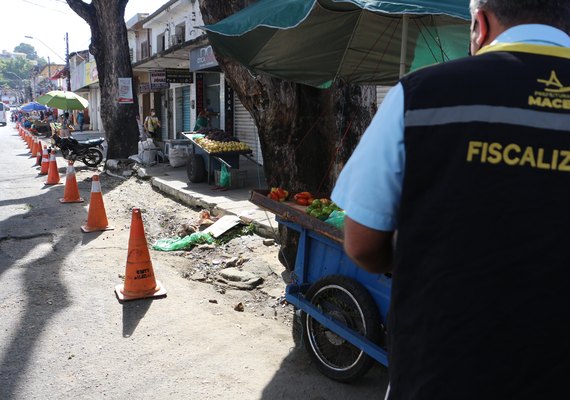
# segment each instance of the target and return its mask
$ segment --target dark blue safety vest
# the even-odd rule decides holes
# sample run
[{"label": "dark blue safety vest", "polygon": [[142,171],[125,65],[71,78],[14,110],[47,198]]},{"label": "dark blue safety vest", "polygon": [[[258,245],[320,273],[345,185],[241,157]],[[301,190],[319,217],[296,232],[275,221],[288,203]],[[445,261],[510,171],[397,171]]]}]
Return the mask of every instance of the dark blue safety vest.
[{"label": "dark blue safety vest", "polygon": [[420,70],[402,79],[405,96],[405,143],[406,159],[389,322],[391,399],[467,400],[512,399],[553,399],[569,390],[566,383],[570,374],[570,201],[570,49],[522,44],[502,44],[488,47],[479,55]]}]

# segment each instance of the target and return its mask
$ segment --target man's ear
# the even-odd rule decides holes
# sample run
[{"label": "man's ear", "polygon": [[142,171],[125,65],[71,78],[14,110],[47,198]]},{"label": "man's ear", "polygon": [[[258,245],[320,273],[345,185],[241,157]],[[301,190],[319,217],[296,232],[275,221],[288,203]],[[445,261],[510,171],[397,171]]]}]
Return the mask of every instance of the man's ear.
[{"label": "man's ear", "polygon": [[475,36],[474,40],[477,45],[481,48],[486,43],[489,36],[490,30],[489,22],[488,17],[486,12],[480,9],[476,9],[474,17],[476,25],[474,31]]}]

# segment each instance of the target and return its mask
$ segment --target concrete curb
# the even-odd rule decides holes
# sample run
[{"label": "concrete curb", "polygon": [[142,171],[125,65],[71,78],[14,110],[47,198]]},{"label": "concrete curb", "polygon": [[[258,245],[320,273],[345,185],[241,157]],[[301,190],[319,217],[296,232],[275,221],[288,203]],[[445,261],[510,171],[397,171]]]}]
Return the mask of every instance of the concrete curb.
[{"label": "concrete curb", "polygon": [[248,202],[246,206],[243,205],[244,201],[227,201],[220,204],[209,201],[203,197],[212,198],[205,196],[201,197],[199,193],[193,192],[176,186],[176,182],[166,180],[156,177],[152,177],[151,182],[152,186],[161,192],[167,194],[183,204],[191,207],[195,207],[207,209],[211,211],[213,215],[237,215],[244,224],[253,224],[256,232],[261,237],[278,239],[277,223],[273,214],[259,208]]}]

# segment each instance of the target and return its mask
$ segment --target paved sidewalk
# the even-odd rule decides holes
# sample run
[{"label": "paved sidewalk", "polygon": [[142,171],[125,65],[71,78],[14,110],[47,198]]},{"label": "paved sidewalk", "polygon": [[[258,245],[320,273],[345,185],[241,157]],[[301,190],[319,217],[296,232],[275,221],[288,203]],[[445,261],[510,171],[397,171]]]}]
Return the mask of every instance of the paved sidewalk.
[{"label": "paved sidewalk", "polygon": [[207,209],[214,215],[222,215],[231,214],[239,216],[245,223],[253,223],[261,236],[275,238],[277,234],[277,224],[274,214],[258,207],[249,201],[251,189],[266,188],[262,167],[258,167],[249,161],[245,161],[239,170],[246,170],[248,174],[247,184],[242,189],[229,189],[224,191],[214,190],[216,187],[207,183],[192,183],[188,180],[185,166],[176,168],[171,167],[169,163],[162,163],[151,166],[142,166],[143,173],[151,178],[152,185],[158,190],[175,198],[182,203],[192,207],[197,207]]},{"label": "paved sidewalk", "polygon": [[[187,177],[186,166],[174,168],[167,162],[149,166],[141,165],[141,175],[150,177],[152,185],[159,191],[177,199],[181,203],[189,206],[207,209],[214,215],[222,215],[231,214],[239,216],[244,223],[253,223],[256,227],[257,232],[262,236],[270,238],[277,238],[277,224],[274,214],[258,207],[249,201],[251,189],[262,189],[267,187],[262,166],[258,166],[249,160],[240,159],[240,170],[247,170],[247,181],[245,187],[240,189],[229,189],[225,191],[213,190],[215,186],[205,183],[190,183]],[[104,132],[93,131],[75,132],[71,132],[75,139],[82,141],[106,136]],[[106,141],[103,145],[106,153]],[[43,140],[49,142],[49,137]]]}]

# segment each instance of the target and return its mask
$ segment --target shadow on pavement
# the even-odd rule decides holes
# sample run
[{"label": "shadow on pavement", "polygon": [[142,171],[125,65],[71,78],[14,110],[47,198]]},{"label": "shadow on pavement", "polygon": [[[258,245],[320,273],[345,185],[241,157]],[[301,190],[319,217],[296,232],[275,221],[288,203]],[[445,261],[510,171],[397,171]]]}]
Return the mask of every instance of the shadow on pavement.
[{"label": "shadow on pavement", "polygon": [[[0,276],[4,281],[0,297],[0,307],[3,311],[0,362],[0,400],[18,397],[17,389],[25,384],[27,367],[35,362],[34,357],[40,338],[56,315],[68,307],[73,306],[69,294],[68,282],[63,282],[61,269],[64,264],[63,260],[77,247],[97,238],[97,234],[88,236],[79,231],[87,216],[87,211],[80,205],[61,204],[58,200],[63,195],[64,185],[35,187],[36,172],[21,168],[23,161],[19,161],[14,169],[0,174],[0,180],[3,186],[0,208],[4,208],[4,215],[11,215],[0,222]],[[147,302],[135,307],[136,313],[127,320],[140,320],[151,303]],[[105,176],[105,190],[109,191],[120,185],[123,181]],[[91,179],[78,182],[80,190],[84,193],[91,191]],[[30,192],[40,192],[37,196],[17,197]]]},{"label": "shadow on pavement", "polygon": [[387,368],[377,364],[363,377],[356,382],[349,384],[341,383],[330,379],[320,374],[303,346],[296,346],[282,361],[279,369],[264,389],[261,396],[261,400],[290,399],[324,400],[350,400],[373,399],[384,399],[388,381]]},{"label": "shadow on pavement", "polygon": [[125,302],[123,304],[123,331],[122,333],[124,338],[128,338],[131,337],[139,323],[144,317],[146,313],[149,309],[154,299],[144,299],[142,300],[137,300]]}]

